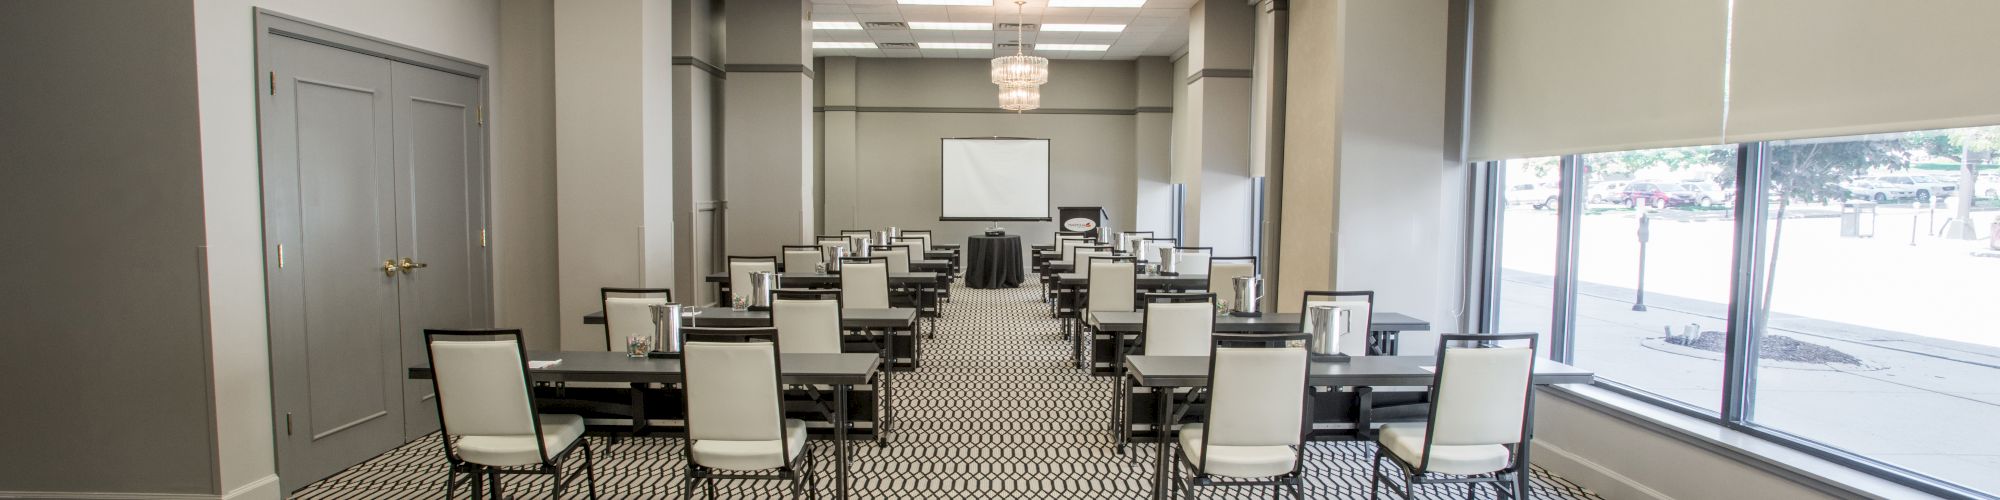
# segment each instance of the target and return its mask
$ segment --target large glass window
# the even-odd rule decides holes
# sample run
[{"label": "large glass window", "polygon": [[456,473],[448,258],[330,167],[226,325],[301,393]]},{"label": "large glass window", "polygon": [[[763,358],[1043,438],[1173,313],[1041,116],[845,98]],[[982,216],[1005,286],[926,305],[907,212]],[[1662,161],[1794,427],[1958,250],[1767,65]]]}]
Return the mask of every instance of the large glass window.
[{"label": "large glass window", "polygon": [[1540,345],[1547,351],[1553,315],[1554,279],[1556,265],[1557,205],[1560,168],[1559,156],[1503,161],[1499,168],[1502,203],[1500,215],[1498,297],[1491,304],[1497,308],[1497,332],[1536,332],[1544,335]]},{"label": "large glass window", "polygon": [[1598,372],[1601,378],[1717,413],[1722,400],[1723,360],[1728,316],[1734,233],[1736,146],[1713,146],[1646,150],[1580,155],[1577,165],[1585,171],[1584,206],[1578,224],[1573,361],[1577,366]]},{"label": "large glass window", "polygon": [[1993,233],[2000,228],[2000,168],[1985,163],[2000,145],[2000,126],[1767,143],[1760,167],[1768,178],[1768,217],[1762,228],[1768,257],[1761,296],[1752,299],[1764,327],[1759,340],[1750,422],[1925,474],[1989,492],[2000,492],[2000,435],[1992,427],[2000,421],[2000,242]]}]

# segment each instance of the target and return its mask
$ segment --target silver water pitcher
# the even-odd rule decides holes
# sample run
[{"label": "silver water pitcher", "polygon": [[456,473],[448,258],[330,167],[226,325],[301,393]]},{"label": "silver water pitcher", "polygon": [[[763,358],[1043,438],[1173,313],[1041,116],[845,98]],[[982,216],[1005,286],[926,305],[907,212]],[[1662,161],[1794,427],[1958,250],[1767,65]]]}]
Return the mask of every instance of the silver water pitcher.
[{"label": "silver water pitcher", "polygon": [[894,241],[894,238],[901,238],[900,229],[894,226],[889,226],[885,233],[885,242],[890,241]]},{"label": "silver water pitcher", "polygon": [[773,293],[777,287],[778,273],[767,271],[750,272],[751,292],[749,299],[749,308],[753,310],[770,310]]},{"label": "silver water pitcher", "polygon": [[1262,284],[1261,276],[1236,276],[1233,281],[1234,288],[1231,309],[1231,314],[1235,316],[1252,317],[1261,315]]},{"label": "silver water pitcher", "polygon": [[1131,253],[1131,244],[1132,238],[1129,237],[1130,235],[1123,233],[1119,233],[1113,236],[1113,241],[1114,249],[1121,252]]},{"label": "silver water pitcher", "polygon": [[1158,257],[1158,274],[1164,276],[1174,276],[1178,275],[1177,270],[1181,255],[1172,247],[1168,246],[1157,247]]},{"label": "silver water pitcher", "polygon": [[850,236],[849,241],[850,255],[856,257],[871,257],[871,251],[870,247],[873,243],[870,237],[858,236]]},{"label": "silver water pitcher", "polygon": [[879,231],[879,235],[878,239],[881,245],[890,245],[895,244],[896,230],[892,229]]},{"label": "silver water pitcher", "polygon": [[678,355],[681,347],[681,328],[680,321],[682,305],[673,303],[657,304],[649,306],[655,328],[653,343],[655,352],[670,355]]},{"label": "silver water pitcher", "polygon": [[1308,308],[1306,314],[1307,332],[1310,336],[1307,345],[1310,354],[1313,358],[1325,360],[1345,360],[1348,356],[1340,351],[1340,340],[1347,334],[1346,330],[1351,310],[1330,305],[1315,305]]},{"label": "silver water pitcher", "polygon": [[826,254],[827,259],[826,268],[829,273],[839,273],[841,266],[841,259],[848,256],[848,249],[844,246],[830,248],[832,251]]}]

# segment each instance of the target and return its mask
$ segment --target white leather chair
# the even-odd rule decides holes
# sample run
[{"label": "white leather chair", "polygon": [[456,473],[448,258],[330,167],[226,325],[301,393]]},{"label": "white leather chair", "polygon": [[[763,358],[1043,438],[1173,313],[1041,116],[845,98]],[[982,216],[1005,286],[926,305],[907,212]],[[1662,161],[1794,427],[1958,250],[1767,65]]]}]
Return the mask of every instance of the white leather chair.
[{"label": "white leather chair", "polygon": [[843,262],[840,276],[841,290],[841,300],[845,307],[858,308],[889,308],[889,278],[887,259],[883,257],[870,258],[848,258]]},{"label": "white leather chair", "polygon": [[1211,259],[1213,255],[1213,249],[1209,247],[1178,247],[1174,248],[1181,261],[1176,266],[1180,274],[1208,276],[1211,271]]},{"label": "white leather chair", "polygon": [[1175,463],[1187,465],[1193,474],[1184,484],[1180,479],[1181,468],[1175,467],[1175,487],[1250,485],[1267,485],[1291,490],[1295,497],[1303,499],[1303,443],[1306,433],[1308,352],[1302,347],[1220,347],[1223,342],[1269,342],[1282,346],[1304,336],[1240,335],[1217,334],[1211,348],[1207,422],[1185,425],[1180,432]]},{"label": "white leather chair", "polygon": [[[721,329],[711,328],[686,328],[682,356],[688,445],[683,448],[688,467],[684,482],[684,498],[692,498],[696,483],[705,483],[709,498],[716,498],[715,481],[719,479],[761,479],[790,481],[793,497],[810,490],[816,497],[816,468],[811,453],[806,452],[807,439],[806,426],[802,420],[784,418],[779,332],[772,328]],[[751,474],[747,472],[776,469],[776,474]]]},{"label": "white leather chair", "polygon": [[782,247],[782,273],[798,273],[809,274],[818,272],[818,264],[824,263],[825,247],[818,245],[787,245]]},{"label": "white leather chair", "polygon": [[893,274],[910,274],[911,246],[903,245],[875,245],[870,248],[875,252],[877,257],[885,257],[888,265],[889,272]]},{"label": "white leather chair", "polygon": [[[1184,293],[1154,293],[1145,295],[1139,304],[1143,313],[1142,334],[1143,356],[1204,356],[1208,354],[1215,320],[1214,296],[1210,294]],[[1113,360],[1114,374],[1114,422],[1118,423],[1118,452],[1123,453],[1130,440],[1131,427],[1125,406],[1128,395],[1136,391],[1127,385],[1124,357],[1128,351],[1123,335],[1119,335],[1114,352],[1119,356]]]},{"label": "white leather chair", "polygon": [[777,258],[772,256],[728,256],[727,260],[730,276],[729,285],[730,289],[729,295],[725,297],[721,305],[727,306],[733,304],[734,298],[741,296],[747,300],[752,288],[751,281],[751,274],[755,272],[778,272]]},{"label": "white leather chair", "polygon": [[[441,430],[439,434],[450,466],[447,478],[447,498],[454,498],[460,474],[469,474],[473,499],[482,496],[485,482],[491,480],[495,498],[503,495],[500,474],[548,474],[558,476],[553,491],[559,498],[580,472],[587,478],[590,498],[596,498],[592,454],[587,440],[582,438],[586,426],[581,415],[538,415],[519,330],[424,330]],[[562,466],[577,448],[583,451],[583,469],[562,475]]]},{"label": "white leather chair", "polygon": [[779,333],[784,353],[842,353],[842,308],[836,291],[806,291],[782,290],[777,293],[772,306],[772,323]]},{"label": "white leather chair", "polygon": [[1468,495],[1476,495],[1478,483],[1491,483],[1508,498],[1523,498],[1527,492],[1515,490],[1526,471],[1520,459],[1520,448],[1528,445],[1529,416],[1532,406],[1532,371],[1536,359],[1536,333],[1499,335],[1441,334],[1429,419],[1424,423],[1383,425],[1378,435],[1371,486],[1371,498],[1385,481],[1395,486],[1381,471],[1382,458],[1387,457],[1401,472],[1403,487],[1398,493],[1404,498],[1411,498],[1417,484],[1467,483]]},{"label": "white leather chair", "polygon": [[1209,263],[1207,292],[1217,294],[1220,300],[1233,300],[1233,282],[1235,277],[1252,276],[1257,275],[1257,262],[1255,257],[1210,257]]},{"label": "white leather chair", "polygon": [[[656,332],[650,306],[672,302],[672,290],[665,288],[626,288],[606,287],[600,289],[600,298],[605,317],[606,351],[623,352],[628,338],[632,336],[651,336]],[[648,385],[617,382],[564,382],[557,384],[560,389],[558,398],[551,398],[564,406],[573,406],[601,416],[625,417],[630,420],[630,432],[636,434],[644,430],[648,423],[643,390]]]}]

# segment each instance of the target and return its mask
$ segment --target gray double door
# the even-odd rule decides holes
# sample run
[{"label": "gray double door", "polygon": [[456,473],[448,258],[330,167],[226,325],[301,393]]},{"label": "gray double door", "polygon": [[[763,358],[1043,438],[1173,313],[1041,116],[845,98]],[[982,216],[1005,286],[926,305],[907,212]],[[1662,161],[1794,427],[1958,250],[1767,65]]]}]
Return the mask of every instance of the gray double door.
[{"label": "gray double door", "polygon": [[273,36],[259,44],[262,73],[258,82],[272,388],[280,478],[289,492],[438,429],[432,384],[406,379],[406,367],[428,363],[421,332],[427,328],[473,328],[490,326],[490,269],[487,249],[483,117],[479,79],[312,42]]}]

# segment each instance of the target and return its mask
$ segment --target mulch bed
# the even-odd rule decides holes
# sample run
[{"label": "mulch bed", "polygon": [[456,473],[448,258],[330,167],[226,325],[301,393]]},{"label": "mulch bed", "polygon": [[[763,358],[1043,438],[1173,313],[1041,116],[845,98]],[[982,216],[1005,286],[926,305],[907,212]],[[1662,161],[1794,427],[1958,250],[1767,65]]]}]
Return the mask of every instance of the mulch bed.
[{"label": "mulch bed", "polygon": [[[1827,346],[1801,341],[1787,336],[1766,334],[1761,337],[1758,353],[1760,359],[1817,364],[1841,364],[1861,366],[1861,360],[1851,355]],[[1722,352],[1726,345],[1726,337],[1723,332],[1713,331],[1704,331],[1694,335],[1669,335],[1664,339],[1667,343],[1714,352]]]}]

